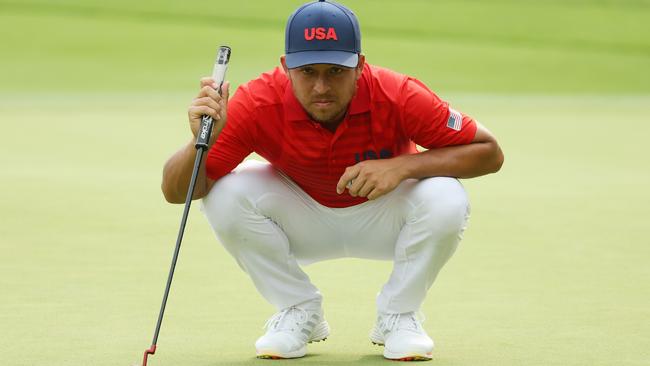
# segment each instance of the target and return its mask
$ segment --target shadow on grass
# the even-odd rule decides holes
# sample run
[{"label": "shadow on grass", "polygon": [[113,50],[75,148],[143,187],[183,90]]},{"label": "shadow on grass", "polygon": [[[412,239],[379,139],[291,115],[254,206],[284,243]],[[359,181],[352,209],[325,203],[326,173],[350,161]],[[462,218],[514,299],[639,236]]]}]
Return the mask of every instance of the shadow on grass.
[{"label": "shadow on grass", "polygon": [[273,366],[278,363],[283,364],[292,364],[305,363],[311,365],[374,365],[384,363],[396,364],[393,361],[387,360],[380,354],[363,355],[353,354],[343,356],[339,354],[335,355],[325,354],[311,353],[301,358],[293,359],[276,360],[252,358],[243,359],[239,361],[230,360],[222,362],[216,361],[201,365],[204,366],[240,365],[264,365]]}]

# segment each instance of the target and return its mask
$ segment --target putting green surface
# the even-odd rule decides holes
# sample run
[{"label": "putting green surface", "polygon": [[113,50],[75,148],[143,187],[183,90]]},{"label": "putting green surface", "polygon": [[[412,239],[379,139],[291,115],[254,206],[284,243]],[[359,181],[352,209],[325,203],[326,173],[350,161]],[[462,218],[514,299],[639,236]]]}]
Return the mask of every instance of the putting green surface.
[{"label": "putting green surface", "polygon": [[[649,146],[650,126],[650,8],[647,1],[551,1],[543,4],[511,1],[375,2],[348,1],[366,27],[364,49],[370,61],[418,76],[457,108],[479,119],[497,135],[506,155],[506,163],[499,174],[465,181],[473,206],[470,226],[459,249],[442,272],[423,307],[426,329],[436,342],[433,365],[647,365],[650,359],[650,192]],[[234,47],[230,78],[236,85],[275,65],[282,50],[283,22],[299,1],[219,3],[203,1],[165,2],[90,1],[0,2],[0,127],[0,253],[0,365],[130,365],[139,362],[151,340],[183,206],[166,204],[159,190],[162,163],[189,138],[185,115],[199,77],[210,72],[215,44],[227,43]],[[272,311],[218,242],[195,204],[190,217],[156,355],[150,359],[150,365],[261,365],[275,362],[255,359],[253,344]],[[310,345],[308,357],[291,362],[319,365],[384,363],[380,348],[371,345],[367,337],[374,320],[374,297],[391,270],[390,263],[344,259],[305,267],[325,296],[325,312],[333,332],[327,342]]]}]

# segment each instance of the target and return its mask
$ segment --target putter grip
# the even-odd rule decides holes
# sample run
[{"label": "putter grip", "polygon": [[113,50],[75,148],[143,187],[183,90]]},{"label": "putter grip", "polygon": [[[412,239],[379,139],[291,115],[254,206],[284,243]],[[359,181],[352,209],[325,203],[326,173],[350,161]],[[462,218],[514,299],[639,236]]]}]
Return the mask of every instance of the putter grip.
[{"label": "putter grip", "polygon": [[[221,46],[218,50],[216,60],[214,65],[212,77],[215,82],[219,94],[221,94],[221,90],[225,77],[231,53],[231,49],[227,46]],[[207,115],[203,115],[201,121],[195,145],[196,149],[208,150],[209,144],[212,131],[213,121],[212,117]]]}]

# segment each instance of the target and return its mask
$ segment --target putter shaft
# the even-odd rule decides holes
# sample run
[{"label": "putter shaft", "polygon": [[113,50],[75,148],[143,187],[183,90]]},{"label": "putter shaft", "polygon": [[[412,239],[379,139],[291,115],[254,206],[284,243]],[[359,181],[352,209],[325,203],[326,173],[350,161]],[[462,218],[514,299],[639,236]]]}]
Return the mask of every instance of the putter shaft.
[{"label": "putter shaft", "polygon": [[[195,188],[197,178],[204,154],[209,149],[209,142],[212,131],[213,123],[212,117],[204,115],[201,121],[196,143],[196,156],[192,173],[185,201],[185,204],[177,237],[176,244],[160,310],[151,347],[145,350],[143,359],[142,366],[147,366],[148,356],[155,354],[158,339],[174,273],[178,258],[188,216]],[[213,78],[218,89],[219,94],[221,94],[221,87],[223,84],[231,52],[230,48],[226,46],[221,46],[218,50],[217,56],[213,70]]]}]

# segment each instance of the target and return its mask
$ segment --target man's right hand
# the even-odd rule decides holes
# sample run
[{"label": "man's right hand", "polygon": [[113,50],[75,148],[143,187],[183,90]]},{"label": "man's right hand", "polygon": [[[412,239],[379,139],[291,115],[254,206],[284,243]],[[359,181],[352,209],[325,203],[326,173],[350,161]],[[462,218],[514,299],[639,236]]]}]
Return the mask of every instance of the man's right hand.
[{"label": "man's right hand", "polygon": [[226,116],[227,104],[229,96],[229,89],[230,83],[224,82],[222,86],[222,95],[220,95],[216,89],[218,86],[211,77],[205,77],[201,79],[201,89],[198,95],[192,102],[188,110],[188,114],[191,131],[196,139],[200,126],[201,120],[203,115],[210,115],[213,119],[213,129],[209,143],[210,147],[212,145],[225,125],[226,121]]}]

